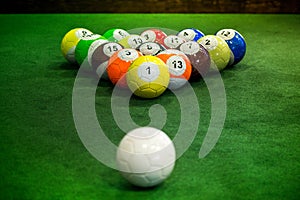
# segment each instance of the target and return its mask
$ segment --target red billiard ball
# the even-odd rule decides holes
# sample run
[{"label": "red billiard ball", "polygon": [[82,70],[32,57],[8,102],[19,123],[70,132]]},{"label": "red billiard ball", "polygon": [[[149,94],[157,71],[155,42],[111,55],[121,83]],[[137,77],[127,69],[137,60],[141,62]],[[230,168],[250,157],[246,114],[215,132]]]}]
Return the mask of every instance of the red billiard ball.
[{"label": "red billiard ball", "polygon": [[142,37],[145,38],[146,42],[157,42],[161,44],[162,44],[165,37],[167,37],[167,34],[163,31],[159,29],[150,29],[143,31],[141,34]]}]

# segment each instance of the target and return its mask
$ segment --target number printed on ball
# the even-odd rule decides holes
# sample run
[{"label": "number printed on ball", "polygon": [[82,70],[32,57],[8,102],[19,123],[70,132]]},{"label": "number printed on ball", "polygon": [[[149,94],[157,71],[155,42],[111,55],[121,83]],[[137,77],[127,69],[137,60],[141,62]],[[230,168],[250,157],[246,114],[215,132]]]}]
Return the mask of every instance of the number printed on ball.
[{"label": "number printed on ball", "polygon": [[167,48],[173,48],[171,49],[175,48],[174,49],[178,47],[181,44],[185,42],[185,40],[178,36],[172,35],[167,36],[164,40],[164,43]]},{"label": "number printed on ball", "polygon": [[192,55],[197,53],[200,49],[199,44],[198,46],[197,42],[191,41],[189,41],[184,43],[180,46],[180,50],[187,54]]},{"label": "number printed on ball", "polygon": [[178,36],[186,40],[186,41],[190,41],[193,40],[196,34],[192,29],[185,29],[181,31],[178,33]]},{"label": "number printed on ball", "polygon": [[216,34],[216,35],[221,37],[226,40],[230,40],[234,37],[235,33],[236,32],[232,29],[224,29],[220,31]]},{"label": "number printed on ball", "polygon": [[118,41],[130,35],[129,34],[127,31],[126,31],[122,29],[116,29],[113,33],[113,37]]},{"label": "number printed on ball", "polygon": [[133,35],[128,38],[128,43],[131,48],[136,48],[140,45],[146,41],[140,36],[136,35]]},{"label": "number printed on ball", "polygon": [[157,79],[159,75],[160,72],[158,66],[155,64],[151,62],[146,62],[142,64],[141,64],[138,69],[138,75],[142,80],[147,82],[151,82]]},{"label": "number printed on ball", "polygon": [[103,50],[103,51],[105,54],[106,55],[110,57],[111,57],[113,53],[123,48],[122,47],[122,46],[116,43],[108,43],[104,45]]},{"label": "number printed on ball", "polygon": [[137,48],[142,54],[147,55],[156,55],[162,51],[166,49],[161,45],[155,42],[145,42],[147,43],[143,43],[138,47]]},{"label": "number printed on ball", "polygon": [[213,50],[217,47],[218,43],[218,40],[217,42],[216,38],[208,36],[204,39],[206,40],[201,40],[200,43],[202,45],[209,51]]},{"label": "number printed on ball", "polygon": [[77,33],[75,33],[78,38],[83,39],[83,38],[91,36],[93,33],[90,31],[85,29],[81,29],[77,31],[75,32]]},{"label": "number printed on ball", "polygon": [[145,31],[140,35],[145,38],[146,42],[154,42],[156,38],[156,35],[154,31],[150,30],[147,30]]},{"label": "number printed on ball", "polygon": [[137,51],[133,49],[125,49],[118,52],[118,57],[125,61],[130,61],[134,60],[139,57],[139,55]]},{"label": "number printed on ball", "polygon": [[186,68],[186,64],[184,60],[181,56],[173,55],[175,56],[172,56],[168,59],[166,63],[169,68],[169,69],[173,75],[179,76],[183,74],[185,72]]}]

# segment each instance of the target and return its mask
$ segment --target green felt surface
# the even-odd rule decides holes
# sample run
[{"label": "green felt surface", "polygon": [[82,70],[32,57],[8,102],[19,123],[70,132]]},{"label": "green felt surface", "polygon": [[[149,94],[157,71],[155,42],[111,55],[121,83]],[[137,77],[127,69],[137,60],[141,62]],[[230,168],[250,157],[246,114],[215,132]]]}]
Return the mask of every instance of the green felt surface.
[{"label": "green felt surface", "polygon": [[[300,164],[299,160],[300,126],[300,82],[299,49],[300,15],[204,14],[195,15],[181,14],[131,14],[123,15],[94,14],[42,15],[0,15],[1,28],[0,37],[0,53],[1,61],[0,74],[1,102],[0,131],[0,199],[163,199],[273,199],[300,199]],[[221,28],[234,28],[242,33],[247,43],[247,52],[245,58],[233,68],[227,69],[221,73],[225,87],[227,100],[227,113],[224,128],[217,144],[207,157],[198,159],[199,150],[208,127],[211,114],[209,93],[203,81],[192,83],[200,105],[201,115],[197,136],[190,147],[176,163],[173,173],[162,185],[148,190],[143,190],[133,187],[124,180],[117,171],[109,168],[98,161],[86,150],[78,136],[72,116],[72,89],[77,72],[77,68],[67,63],[60,51],[60,42],[65,32],[76,27],[85,27],[96,33],[102,34],[106,30],[113,27],[132,29],[139,27],[163,27],[179,31],[184,28],[195,27],[207,34],[213,34]],[[131,116],[140,126],[149,123],[148,108],[157,103],[163,105],[168,113],[167,123],[163,129],[172,137],[177,132],[180,114],[175,96],[168,91],[157,99],[146,101],[134,97],[130,103]],[[124,134],[115,123],[110,110],[110,97],[113,89],[109,83],[99,84],[96,95],[96,109],[99,122],[110,139],[116,144]]]}]

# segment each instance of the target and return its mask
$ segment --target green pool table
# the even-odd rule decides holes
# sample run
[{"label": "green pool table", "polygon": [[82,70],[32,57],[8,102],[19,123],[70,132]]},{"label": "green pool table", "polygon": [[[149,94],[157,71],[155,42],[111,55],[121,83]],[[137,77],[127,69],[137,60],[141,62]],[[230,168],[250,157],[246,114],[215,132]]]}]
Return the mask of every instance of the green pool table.
[{"label": "green pool table", "polygon": [[[197,200],[202,199],[254,199],[287,200],[300,199],[300,64],[299,46],[300,16],[283,14],[105,14],[1,14],[0,19],[1,24],[0,41],[1,72],[0,77],[1,86],[0,182],[0,199],[52,199],[96,199],[100,200],[121,199]],[[247,43],[247,51],[243,60],[236,65],[220,72],[226,93],[226,117],[222,131],[214,148],[203,158],[199,158],[199,151],[209,127],[212,114],[210,94],[203,80],[190,82],[199,103],[200,119],[197,123],[197,134],[189,147],[177,161],[172,173],[162,184],[153,188],[145,189],[132,186],[115,170],[98,161],[87,149],[79,137],[73,118],[72,107],[72,96],[74,83],[79,67],[69,64],[61,54],[60,43],[65,33],[75,27],[83,27],[100,34],[114,26],[129,30],[142,27],[161,27],[179,31],[184,28],[195,27],[207,34],[213,34],[218,30],[224,28],[233,28],[242,33]],[[152,105],[159,104],[163,106],[168,115],[163,129],[172,139],[177,131],[181,113],[173,93],[168,91],[158,98],[147,100],[132,97],[129,109],[133,121],[141,126],[145,126],[151,121],[147,113]],[[113,88],[109,82],[101,81],[97,87],[95,98],[95,108],[99,123],[108,138],[117,145],[125,133],[120,129],[115,121],[110,107]]]}]

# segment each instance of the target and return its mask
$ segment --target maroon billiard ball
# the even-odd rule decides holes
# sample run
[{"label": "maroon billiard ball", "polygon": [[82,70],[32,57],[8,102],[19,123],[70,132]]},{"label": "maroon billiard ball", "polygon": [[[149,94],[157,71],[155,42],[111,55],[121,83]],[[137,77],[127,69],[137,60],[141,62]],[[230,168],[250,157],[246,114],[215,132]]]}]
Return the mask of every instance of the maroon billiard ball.
[{"label": "maroon billiard ball", "polygon": [[108,75],[107,77],[106,69],[108,65],[108,62],[111,56],[117,51],[124,48],[123,47],[123,46],[116,42],[106,42],[97,47],[94,51],[91,56],[91,64],[93,71],[95,71],[97,75],[106,80],[108,80]]},{"label": "maroon billiard ball", "polygon": [[210,68],[211,62],[210,56],[208,51],[200,44],[194,41],[188,41],[183,43],[177,48],[181,51],[186,54],[190,61],[192,65],[192,73],[190,79],[190,80],[194,81],[206,76]]}]

